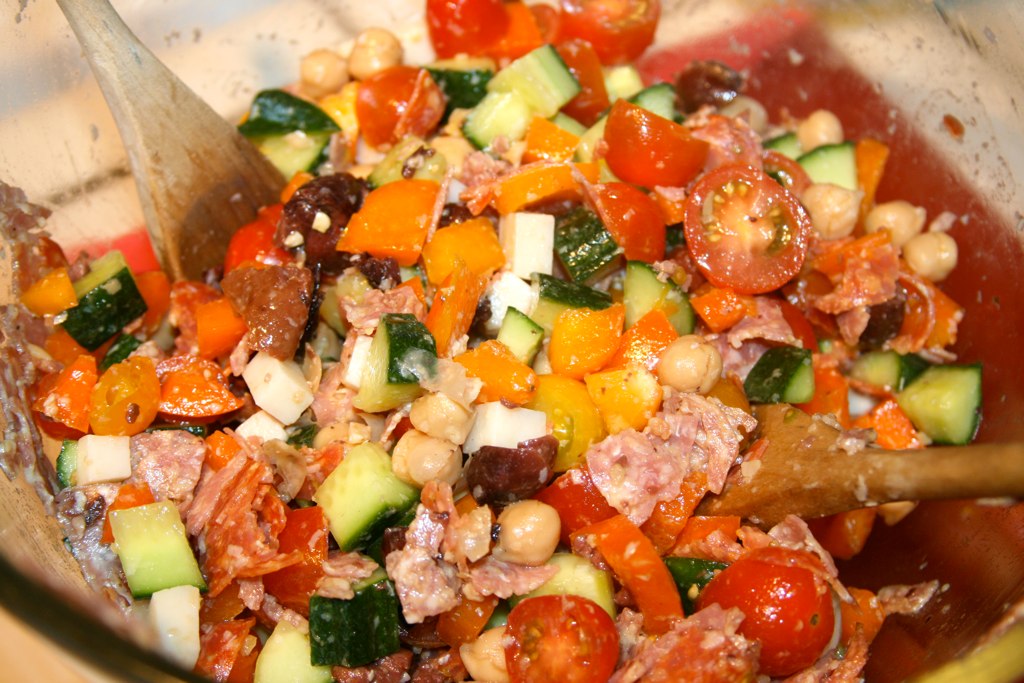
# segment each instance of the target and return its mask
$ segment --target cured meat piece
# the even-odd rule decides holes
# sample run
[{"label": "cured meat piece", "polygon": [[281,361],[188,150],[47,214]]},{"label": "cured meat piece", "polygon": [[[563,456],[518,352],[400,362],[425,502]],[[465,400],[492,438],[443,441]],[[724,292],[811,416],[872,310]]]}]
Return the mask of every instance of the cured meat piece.
[{"label": "cured meat piece", "polygon": [[186,508],[200,479],[206,448],[202,439],[184,430],[171,429],[140,433],[131,437],[130,444],[132,475],[128,482],[146,482],[157,500],[169,499],[179,505],[179,509]]},{"label": "cured meat piece", "polygon": [[897,585],[885,586],[878,591],[877,597],[886,615],[897,614],[914,614],[920,611],[932,598],[938,591],[939,585],[937,580],[910,585]]},{"label": "cured meat piece", "polygon": [[845,259],[843,271],[833,291],[818,298],[813,303],[814,307],[826,313],[837,314],[863,306],[870,306],[882,303],[896,295],[896,282],[900,275],[899,267],[898,250],[895,246],[887,243],[872,251],[866,256],[859,253],[852,253]]},{"label": "cured meat piece", "polygon": [[365,335],[372,335],[376,329],[382,316],[389,313],[405,313],[413,315],[422,322],[426,316],[426,308],[411,287],[402,287],[384,291],[374,289],[368,291],[358,303],[348,297],[341,299],[341,306],[348,322],[357,333]]},{"label": "cured meat piece", "polygon": [[730,468],[738,456],[743,433],[751,433],[757,425],[756,419],[739,409],[726,406],[716,399],[692,393],[673,393],[663,403],[663,412],[675,411],[685,415],[693,415],[699,419],[699,426],[694,441],[694,445],[689,452],[689,466],[691,471],[703,471],[707,474],[708,489],[714,493],[720,493],[723,487]]},{"label": "cured meat piece", "polygon": [[325,598],[352,599],[355,594],[352,588],[352,583],[369,577],[379,566],[376,562],[359,553],[353,552],[348,553],[332,552],[323,564],[324,574],[319,583],[315,594]]},{"label": "cured meat piece", "polygon": [[628,429],[605,438],[587,451],[586,459],[591,478],[594,484],[610,504],[626,516],[635,524],[640,525],[648,519],[659,502],[676,497],[686,472],[685,453],[676,453],[664,447],[660,439],[650,437],[634,430]]},{"label": "cured meat piece", "polygon": [[348,667],[338,666],[332,667],[332,679],[338,683],[399,683],[408,680],[408,672],[412,664],[413,654],[410,650],[402,649],[397,652],[382,658],[371,664],[358,667]]},{"label": "cured meat piece", "polygon": [[558,573],[558,568],[552,565],[524,565],[507,562],[497,559],[493,555],[487,557],[481,562],[469,570],[469,582],[462,588],[469,600],[481,600],[490,594],[506,600],[513,595],[523,595],[538,588]]},{"label": "cured meat piece", "polygon": [[229,272],[221,283],[224,291],[243,318],[248,328],[247,343],[253,350],[265,352],[281,360],[291,359],[295,354],[306,326],[313,289],[313,275],[309,269],[293,266],[267,265],[259,267],[239,267]]},{"label": "cured meat piece", "polygon": [[694,122],[691,133],[695,138],[706,141],[710,145],[704,169],[705,173],[724,165],[735,163],[740,163],[761,169],[763,150],[760,137],[743,119],[713,114],[707,115],[700,112],[691,118]]},{"label": "cured meat piece", "polygon": [[256,622],[255,617],[220,622],[204,627],[200,636],[200,652],[195,668],[196,673],[219,682],[227,681],[232,667],[239,656],[246,654],[247,641]]},{"label": "cured meat piece", "polygon": [[756,315],[746,317],[730,329],[725,335],[729,345],[736,349],[740,349],[744,342],[753,339],[765,340],[790,345],[797,345],[798,341],[794,335],[790,326],[783,316],[782,309],[778,302],[768,297],[755,297]]}]

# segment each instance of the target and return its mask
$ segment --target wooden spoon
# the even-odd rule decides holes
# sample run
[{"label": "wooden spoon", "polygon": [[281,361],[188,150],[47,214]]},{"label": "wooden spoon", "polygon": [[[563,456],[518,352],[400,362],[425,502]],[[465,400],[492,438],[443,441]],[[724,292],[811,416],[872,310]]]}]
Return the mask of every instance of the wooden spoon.
[{"label": "wooden spoon", "polygon": [[756,412],[760,424],[758,436],[766,439],[767,447],[760,459],[744,465],[731,475],[722,494],[707,496],[697,508],[697,515],[739,515],[764,528],[770,528],[790,513],[808,519],[892,501],[963,498],[1024,497],[1024,444],[1016,443],[934,447],[919,450],[889,451],[872,448],[849,454],[836,444],[841,432],[791,406],[781,404],[757,407]]},{"label": "wooden spoon", "polygon": [[222,263],[228,241],[236,229],[254,218],[259,207],[275,202],[284,181],[278,171],[229,123],[207,105],[138,41],[107,0],[56,0],[84,50],[117,125],[128,154],[152,243],[166,270],[175,279],[199,279],[205,269]]}]

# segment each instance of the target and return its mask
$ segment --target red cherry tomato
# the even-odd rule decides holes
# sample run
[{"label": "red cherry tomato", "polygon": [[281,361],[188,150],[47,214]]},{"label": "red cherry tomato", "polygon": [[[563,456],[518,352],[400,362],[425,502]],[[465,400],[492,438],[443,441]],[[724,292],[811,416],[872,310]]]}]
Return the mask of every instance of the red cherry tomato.
[{"label": "red cherry tomato", "polygon": [[665,259],[666,229],[663,215],[654,199],[634,186],[619,182],[612,182],[592,186],[590,197],[598,214],[618,245],[622,248],[626,259],[650,262]]},{"label": "red cherry tomato", "polygon": [[802,166],[793,159],[775,150],[764,150],[762,159],[765,172],[781,183],[785,188],[796,196],[800,196],[806,188],[812,184],[811,180]]},{"label": "red cherry tomato", "polygon": [[460,53],[481,54],[500,39],[507,30],[508,18],[501,0],[427,0],[426,15],[429,35],[438,58],[450,58]]},{"label": "red cherry tomato", "polygon": [[621,180],[646,187],[664,186],[679,187],[686,185],[703,168],[709,147],[708,143],[693,137],[686,128],[620,98],[612,107],[607,120],[604,137],[607,147],[605,158],[613,173]]},{"label": "red cherry tomato", "polygon": [[713,284],[744,294],[764,293],[779,288],[799,273],[807,251],[811,226],[809,217],[794,196],[761,171],[745,165],[729,165],[720,167],[702,177],[693,188],[687,200],[685,219],[685,235],[688,248],[703,275]]},{"label": "red cherry tomato", "polygon": [[561,538],[564,545],[571,546],[571,536],[576,531],[597,522],[608,519],[618,514],[617,510],[609,505],[607,501],[594,484],[586,467],[580,467],[562,475],[546,488],[537,493],[534,498],[553,507],[558,511],[561,522]]},{"label": "red cherry tomato", "polygon": [[815,662],[832,639],[835,623],[831,590],[821,575],[819,560],[809,553],[775,546],[753,550],[716,575],[703,589],[697,601],[698,610],[716,602],[724,608],[737,607],[746,615],[738,630],[748,638],[760,641],[762,647],[760,659],[761,673],[774,677],[784,677],[807,667]]},{"label": "red cherry tomato", "polygon": [[561,38],[578,38],[591,42],[604,64],[609,65],[634,61],[652,44],[660,13],[660,0],[559,0],[562,11]]},{"label": "red cherry tomato", "polygon": [[580,40],[570,40],[556,46],[557,51],[581,86],[581,92],[562,108],[563,112],[586,126],[592,126],[610,105],[609,97],[606,88],[601,63],[597,54],[588,42]]},{"label": "red cherry tomato", "polygon": [[228,245],[224,263],[224,273],[226,274],[244,264],[257,262],[269,265],[278,265],[291,262],[295,259],[289,252],[275,244],[274,237],[283,207],[280,203],[260,209],[256,220],[239,228],[232,237]]},{"label": "red cherry tomato", "polygon": [[511,683],[532,683],[538,681],[558,681],[562,683],[604,683],[611,675],[617,662],[619,649],[618,634],[613,621],[606,611],[588,598],[571,595],[549,595],[522,600],[509,614],[507,628],[509,639],[505,647],[505,659]]},{"label": "red cherry tomato", "polygon": [[533,15],[534,19],[544,43],[554,43],[557,41],[560,29],[561,17],[560,10],[552,5],[542,4],[529,4],[529,8]]},{"label": "red cherry tomato", "polygon": [[356,115],[364,138],[368,144],[375,148],[394,143],[409,134],[424,137],[435,129],[443,114],[445,106],[443,93],[426,70],[410,66],[401,65],[386,69],[360,82],[356,102]]}]

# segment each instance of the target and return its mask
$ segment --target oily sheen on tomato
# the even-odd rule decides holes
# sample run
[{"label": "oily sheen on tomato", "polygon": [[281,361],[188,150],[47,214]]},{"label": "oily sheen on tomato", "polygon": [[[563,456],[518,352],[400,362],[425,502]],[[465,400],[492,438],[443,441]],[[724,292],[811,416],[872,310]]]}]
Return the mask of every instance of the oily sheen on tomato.
[{"label": "oily sheen on tomato", "polygon": [[762,673],[775,677],[787,676],[811,665],[817,660],[832,639],[835,623],[831,591],[820,572],[820,561],[809,553],[775,546],[753,550],[716,575],[703,589],[697,601],[698,610],[715,602],[724,608],[736,607],[746,615],[738,630],[745,636],[761,643],[760,668]]},{"label": "oily sheen on tomato", "polygon": [[508,640],[505,646],[505,660],[511,683],[534,683],[538,681],[557,681],[561,683],[605,683],[613,672],[618,659],[619,639],[614,622],[605,610],[587,598],[571,595],[549,595],[525,599],[509,613],[507,625]]},{"label": "oily sheen on tomato", "polygon": [[450,58],[460,53],[475,54],[483,54],[506,33],[509,20],[501,0],[427,0],[426,15],[429,35],[438,58]]},{"label": "oily sheen on tomato", "polygon": [[660,0],[559,0],[562,12],[560,34],[563,39],[574,38],[586,40],[592,44],[605,65],[619,64],[634,61],[652,44],[660,13]]},{"label": "oily sheen on tomato", "polygon": [[581,87],[580,92],[562,108],[563,112],[586,126],[592,126],[609,106],[610,102],[605,83],[601,62],[596,52],[588,42],[581,40],[570,40],[555,46],[558,52]]},{"label": "oily sheen on tomato", "polygon": [[662,213],[654,199],[634,186],[619,181],[593,185],[590,191],[590,198],[599,216],[628,260],[657,261],[664,259],[666,240],[666,227]]},{"label": "oily sheen on tomato", "polygon": [[613,173],[623,181],[650,188],[656,186],[681,187],[690,182],[703,168],[709,148],[708,143],[692,136],[685,127],[620,98],[611,108],[604,133],[604,140],[607,145],[605,159]]},{"label": "oily sheen on tomato", "polygon": [[383,70],[359,82],[356,101],[356,113],[362,134],[367,143],[376,148],[392,144],[409,134],[424,137],[435,129],[443,114],[445,105],[443,93],[426,70],[404,65],[400,65]]},{"label": "oily sheen on tomato", "polygon": [[744,294],[756,294],[772,291],[784,285],[798,274],[806,256],[811,228],[810,219],[796,198],[762,171],[746,165],[734,164],[720,167],[703,176],[695,185],[687,199],[684,222],[687,247],[701,272],[712,284]]}]

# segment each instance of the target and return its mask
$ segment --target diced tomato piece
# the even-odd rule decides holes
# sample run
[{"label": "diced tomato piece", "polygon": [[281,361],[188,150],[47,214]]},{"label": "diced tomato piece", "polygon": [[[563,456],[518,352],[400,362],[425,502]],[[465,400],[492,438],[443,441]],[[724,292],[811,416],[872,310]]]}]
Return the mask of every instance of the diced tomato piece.
[{"label": "diced tomato piece", "polygon": [[561,522],[561,539],[564,544],[569,545],[573,534],[582,528],[614,516],[618,513],[607,501],[594,484],[586,468],[580,467],[569,471],[557,478],[554,482],[533,497],[538,500],[552,506],[558,511]]},{"label": "diced tomato piece", "polygon": [[324,573],[323,564],[328,552],[328,531],[326,517],[320,506],[291,509],[287,512],[287,521],[278,539],[280,552],[300,551],[303,558],[295,564],[265,575],[263,579],[265,590],[276,598],[285,607],[308,617],[309,601]]},{"label": "diced tomato piece", "polygon": [[634,186],[619,182],[611,182],[591,186],[588,195],[602,221],[621,248],[626,259],[650,262],[659,261],[665,258],[666,242],[666,227],[662,213],[654,199]]},{"label": "diced tomato piece", "polygon": [[681,187],[690,182],[703,168],[709,147],[708,143],[695,137],[684,127],[620,98],[613,104],[607,120],[604,137],[608,147],[605,158],[612,172],[623,181],[646,187],[664,186]]},{"label": "diced tomato piece", "polygon": [[363,136],[369,145],[376,148],[395,143],[407,135],[424,137],[433,131],[440,121],[445,109],[444,94],[425,69],[404,65],[399,65],[388,68],[360,81],[356,102],[356,113]]},{"label": "diced tomato piece", "polygon": [[430,39],[438,58],[449,58],[461,53],[482,54],[502,37],[507,30],[509,19],[501,0],[426,0],[426,18]]},{"label": "diced tomato piece", "polygon": [[637,59],[652,44],[660,13],[660,0],[560,0],[562,10],[560,34],[563,38],[576,38],[585,40],[592,44],[603,64],[609,65],[630,62]]},{"label": "diced tomato piece", "polygon": [[570,40],[556,45],[557,51],[581,86],[581,92],[562,108],[562,112],[586,126],[592,126],[611,104],[605,85],[603,69],[598,54],[589,43],[583,40]]}]

